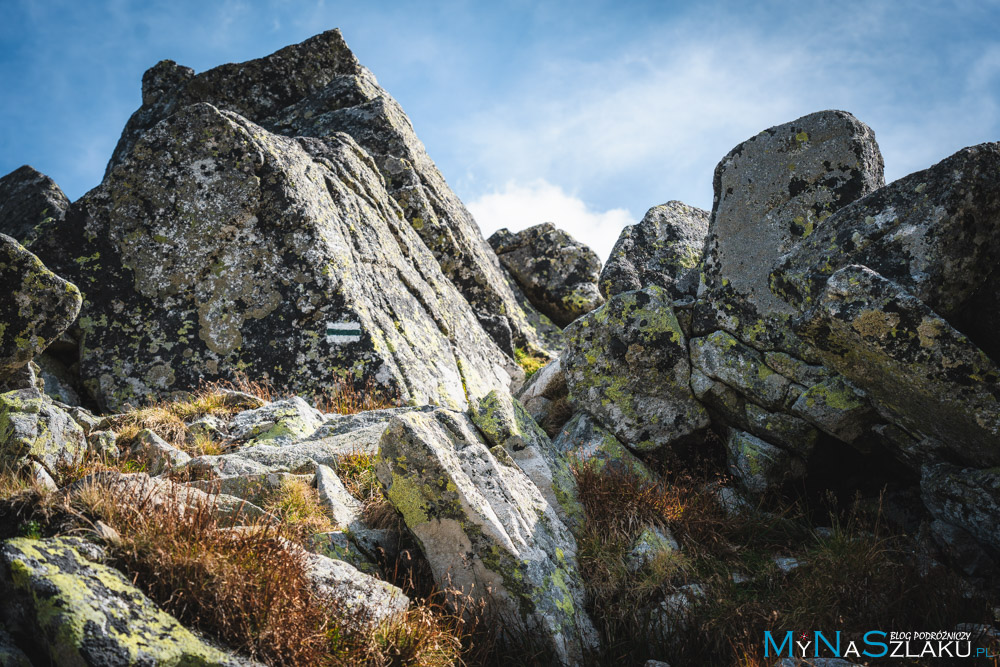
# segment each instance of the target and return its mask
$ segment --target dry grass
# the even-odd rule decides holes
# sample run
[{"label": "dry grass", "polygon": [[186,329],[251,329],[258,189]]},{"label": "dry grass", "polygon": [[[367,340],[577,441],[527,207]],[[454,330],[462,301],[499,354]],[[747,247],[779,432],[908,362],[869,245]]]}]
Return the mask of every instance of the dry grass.
[{"label": "dry grass", "polygon": [[358,387],[351,379],[336,378],[330,387],[326,392],[316,397],[315,402],[317,409],[324,413],[349,414],[401,406],[402,402],[399,398],[388,393],[386,389],[369,380],[364,386]]},{"label": "dry grass", "polygon": [[283,533],[288,537],[300,542],[317,533],[333,531],[336,527],[331,520],[320,502],[318,491],[305,481],[296,479],[286,479],[280,486],[269,493],[263,504],[263,509],[279,519],[284,529]]},{"label": "dry grass", "polygon": [[[579,561],[584,580],[593,599],[590,611],[604,636],[606,649],[597,664],[641,663],[645,659],[665,659],[674,664],[771,665],[775,660],[763,657],[763,633],[810,630],[851,633],[875,628],[888,631],[954,627],[959,622],[987,622],[991,616],[984,600],[964,598],[957,577],[943,570],[924,577],[913,555],[913,540],[887,532],[878,511],[863,510],[860,501],[842,510],[832,507],[829,515],[833,530],[821,533],[810,530],[798,503],[786,504],[785,511],[728,516],[707,489],[708,479],[676,474],[668,483],[650,485],[619,471],[600,472],[585,467],[576,471],[581,496],[590,524],[579,542]],[[687,583],[700,583],[706,596],[691,607],[687,625],[668,637],[658,637],[651,631],[649,605]],[[642,525],[668,524],[682,545],[682,554],[663,553],[639,573],[630,573],[625,562],[629,546]],[[801,565],[787,575],[772,560],[776,555],[795,557]],[[743,573],[748,581],[734,584],[732,572]]]},{"label": "dry grass", "polygon": [[375,473],[376,455],[360,453],[354,453],[339,458],[336,472],[350,494],[361,501],[363,506],[362,515],[366,525],[375,528],[386,528],[400,530],[404,528],[401,517],[385,496]]}]

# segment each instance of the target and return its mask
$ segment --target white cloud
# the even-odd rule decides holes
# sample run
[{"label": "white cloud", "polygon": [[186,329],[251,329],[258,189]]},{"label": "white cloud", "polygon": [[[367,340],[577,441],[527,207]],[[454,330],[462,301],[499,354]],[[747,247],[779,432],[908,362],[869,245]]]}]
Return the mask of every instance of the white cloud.
[{"label": "white cloud", "polygon": [[594,211],[581,199],[542,179],[527,183],[507,182],[503,189],[485,194],[466,204],[487,237],[498,229],[506,227],[514,232],[544,222],[552,222],[558,227],[595,251],[603,260],[607,258],[623,227],[638,222],[628,210],[620,208],[602,211]]}]

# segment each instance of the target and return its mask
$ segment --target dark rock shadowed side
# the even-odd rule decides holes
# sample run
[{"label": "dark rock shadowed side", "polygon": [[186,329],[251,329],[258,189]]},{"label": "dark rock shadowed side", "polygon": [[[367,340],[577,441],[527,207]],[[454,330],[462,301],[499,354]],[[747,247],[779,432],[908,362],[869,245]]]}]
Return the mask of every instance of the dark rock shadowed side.
[{"label": "dark rock shadowed side", "polygon": [[41,232],[39,228],[61,219],[70,205],[69,201],[57,184],[50,178],[30,166],[25,165],[0,178],[0,233],[10,236],[27,247]]}]

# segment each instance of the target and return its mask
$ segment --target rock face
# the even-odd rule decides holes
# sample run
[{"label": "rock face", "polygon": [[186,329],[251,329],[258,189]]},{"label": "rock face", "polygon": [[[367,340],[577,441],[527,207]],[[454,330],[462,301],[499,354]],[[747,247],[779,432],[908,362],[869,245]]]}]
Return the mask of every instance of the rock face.
[{"label": "rock face", "polygon": [[[244,664],[205,644],[158,607],[116,570],[86,558],[80,550],[85,543],[69,538],[33,540],[19,538],[7,541],[0,549],[0,586],[4,599],[3,622],[9,628],[34,638],[54,665],[85,665],[90,666],[148,664],[180,667],[185,665],[226,666]],[[92,551],[95,547],[91,545],[84,551]]]},{"label": "rock face", "polygon": [[909,431],[935,437],[961,460],[975,465],[998,465],[1000,454],[1000,371],[990,358],[923,303],[896,284],[864,266],[847,266],[831,275],[817,304],[796,328],[803,337],[818,348],[827,364],[869,393],[886,416]]},{"label": "rock face", "polygon": [[409,413],[394,419],[383,436],[377,473],[390,501],[402,514],[407,526],[418,540],[440,586],[444,583],[477,597],[492,589],[491,600],[503,617],[520,619],[530,633],[542,640],[560,664],[578,664],[597,643],[596,631],[583,610],[583,587],[576,566],[576,542],[551,505],[512,460],[506,462],[490,453],[466,415],[439,409],[431,413]]},{"label": "rock face", "polygon": [[797,311],[769,290],[768,275],[783,255],[824,226],[833,212],[884,185],[882,160],[872,130],[846,112],[824,110],[769,129],[735,147],[716,167],[714,179],[714,204],[706,244],[704,264],[705,283],[699,294],[709,299],[709,309],[721,326],[747,344],[769,349],[788,348],[786,318]]},{"label": "rock face", "polygon": [[324,141],[278,137],[236,115],[202,103],[185,107],[146,133],[118,161],[101,186],[75,204],[60,231],[62,248],[75,248],[74,256],[63,260],[66,272],[75,276],[86,295],[80,365],[86,386],[106,410],[195,387],[202,378],[228,377],[247,368],[287,390],[316,393],[340,378],[360,389],[379,391],[404,400],[465,408],[467,396],[480,396],[509,383],[506,358],[481,329],[474,315],[390,197],[370,157],[345,134],[330,135]]},{"label": "rock face", "polygon": [[27,246],[41,233],[41,229],[63,218],[70,202],[60,188],[52,179],[29,166],[25,165],[0,178],[0,233],[12,237],[20,243]]},{"label": "rock face", "polygon": [[540,332],[531,323],[504,276],[497,259],[489,249],[471,215],[443,179],[398,103],[380,87],[371,72],[362,66],[348,48],[338,30],[331,30],[261,59],[218,67],[198,75],[171,61],[162,61],[143,75],[143,106],[130,118],[108,166],[106,177],[130,154],[144,132],[187,105],[204,102],[235,113],[278,134],[324,138],[339,132],[347,133],[372,157],[376,170],[403,215],[437,259],[443,271],[479,315],[504,317],[517,345],[542,350],[552,343],[558,344],[558,332],[549,327]]},{"label": "rock face", "polygon": [[825,287],[826,280],[839,269],[850,264],[865,265],[909,292],[995,357],[1000,348],[995,328],[987,325],[998,317],[1000,308],[984,304],[981,294],[997,292],[997,268],[1000,264],[1000,143],[989,143],[963,149],[929,169],[909,175],[839,211],[793,250],[774,271],[772,285],[778,294],[804,310],[814,304]]},{"label": "rock face", "polygon": [[637,290],[649,285],[657,285],[665,289],[675,299],[696,296],[699,280],[699,267],[708,229],[709,213],[678,201],[670,201],[665,204],[651,208],[638,224],[625,227],[614,247],[598,281],[601,293],[607,298],[625,291]]},{"label": "rock face", "polygon": [[685,336],[671,306],[668,294],[661,287],[651,286],[640,290],[618,294],[600,308],[579,319],[564,331],[568,346],[562,362],[570,394],[574,403],[589,412],[622,441],[637,450],[651,450],[675,443],[708,426],[708,414],[691,393],[690,384],[691,367]]},{"label": "rock face", "polygon": [[487,240],[502,264],[517,282],[533,306],[559,326],[564,327],[574,320],[601,305],[604,301],[596,286],[601,272],[601,262],[595,253],[550,223],[543,223],[515,233],[501,228]]},{"label": "rock face", "polygon": [[0,234],[0,285],[4,285],[0,297],[0,380],[26,365],[39,354],[73,323],[81,307],[81,296],[78,289],[46,268],[37,257],[25,249],[11,237]]}]

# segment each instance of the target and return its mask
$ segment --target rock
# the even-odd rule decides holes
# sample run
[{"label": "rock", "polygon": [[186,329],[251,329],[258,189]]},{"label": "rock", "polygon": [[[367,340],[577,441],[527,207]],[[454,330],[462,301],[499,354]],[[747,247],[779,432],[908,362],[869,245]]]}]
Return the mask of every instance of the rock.
[{"label": "rock", "polygon": [[308,538],[305,545],[306,549],[310,552],[347,563],[365,574],[379,575],[376,554],[371,554],[360,548],[352,538],[352,531],[344,530],[322,533],[317,533]]},{"label": "rock", "polygon": [[996,563],[974,537],[965,530],[941,520],[933,520],[930,525],[930,531],[934,541],[953,564],[957,565],[967,576],[980,577],[989,576],[996,571]]},{"label": "rock", "polygon": [[792,557],[774,556],[772,560],[779,570],[785,575],[789,574],[803,565],[804,562]]},{"label": "rock", "polygon": [[792,413],[801,417],[825,432],[847,443],[853,443],[868,432],[878,420],[878,416],[871,406],[864,393],[851,386],[841,376],[835,376],[809,388],[798,397],[790,409]]},{"label": "rock", "polygon": [[628,473],[651,482],[656,478],[646,465],[620,443],[611,432],[600,426],[592,416],[585,412],[580,412],[575,415],[564,427],[553,443],[554,447],[578,465],[588,465],[600,470],[608,468]]},{"label": "rock", "polygon": [[32,360],[39,365],[40,371],[38,375],[43,380],[45,393],[54,400],[67,405],[77,407],[81,405],[81,398],[74,387],[75,380],[70,372],[63,363],[48,353],[43,353]]},{"label": "rock", "polygon": [[92,431],[87,437],[88,450],[92,453],[99,457],[105,457],[117,459],[121,453],[117,445],[117,434],[113,431],[105,430],[99,431]]},{"label": "rock", "polygon": [[843,375],[851,384],[866,392],[882,415],[910,432],[936,438],[961,460],[973,465],[998,465],[1000,455],[1000,370],[980,349],[928,307],[894,283],[865,267],[847,266],[832,275],[814,307],[796,323],[796,331],[819,351],[827,365]]},{"label": "rock", "polygon": [[302,442],[320,445],[332,454],[349,455],[349,454],[376,455],[381,437],[392,418],[397,415],[419,409],[433,409],[429,407],[416,408],[408,407],[401,407],[361,412],[350,415],[324,415],[323,424]]},{"label": "rock", "polygon": [[759,405],[775,411],[783,407],[790,383],[788,379],[771,369],[763,360],[760,353],[723,331],[718,331],[705,337],[692,339],[690,343],[690,352],[691,364],[706,376],[721,381]]},{"label": "rock", "polygon": [[[243,63],[223,65],[197,75],[188,68],[163,60],[143,76],[143,106],[132,115],[109,163],[106,179],[123,163],[146,131],[187,105],[203,102],[232,112],[281,135],[327,138],[341,131],[351,136],[373,159],[374,166],[405,219],[438,260],[442,271],[477,312],[505,316],[518,346],[541,349],[558,341],[558,331],[525,313],[471,215],[443,179],[398,103],[379,86],[374,76],[356,60],[338,30],[331,30],[267,56]],[[402,244],[413,247],[409,238]]]},{"label": "rock", "polygon": [[1000,549],[1000,526],[995,519],[1000,513],[1000,471],[994,468],[988,469],[961,468],[947,463],[925,465],[922,470],[920,484],[922,500],[934,518],[962,529],[993,549]]},{"label": "rock", "polygon": [[656,660],[648,660],[644,663],[644,667],[670,667],[670,664],[668,662]]},{"label": "rock", "polygon": [[191,456],[185,452],[169,444],[152,431],[144,428],[138,435],[131,451],[132,456],[146,464],[146,472],[151,476],[158,476],[187,463],[191,460]]},{"label": "rock", "polygon": [[567,348],[562,363],[572,401],[593,415],[625,444],[639,451],[653,450],[679,442],[709,425],[708,413],[690,392],[690,367],[686,342],[666,292],[661,287],[651,286],[642,290],[618,294],[600,308],[584,316],[565,329]]},{"label": "rock", "polygon": [[290,399],[276,401],[261,407],[239,413],[232,418],[229,425],[230,436],[235,440],[243,442],[250,446],[261,444],[284,446],[305,438],[313,434],[323,422],[323,414],[309,405],[298,395]]},{"label": "rock", "polygon": [[10,237],[0,234],[0,284],[5,285],[0,295],[0,381],[28,364],[74,322],[81,308],[81,295],[77,288],[45,267],[40,260]]},{"label": "rock", "polygon": [[576,480],[566,460],[553,445],[549,438],[534,421],[519,402],[505,393],[491,392],[469,413],[472,420],[497,455],[496,447],[502,448],[518,467],[533,483],[567,526],[574,531],[583,525],[585,519],[583,509],[579,502]]},{"label": "rock", "polygon": [[33,667],[31,662],[21,649],[16,644],[14,640],[3,627],[0,627],[0,665],[4,665],[10,667]]},{"label": "rock", "polygon": [[697,291],[700,273],[698,269],[708,231],[709,213],[678,201],[671,201],[649,209],[639,224],[624,227],[611,253],[598,281],[602,295],[608,298],[622,292],[641,289],[649,285],[657,285],[663,288],[675,299],[694,297]]},{"label": "rock", "polygon": [[183,108],[145,133],[98,187],[74,204],[62,226],[43,240],[85,290],[80,367],[86,386],[105,410],[193,388],[204,379],[232,378],[247,368],[290,393],[321,393],[337,378],[352,382],[356,391],[379,392],[399,400],[466,408],[468,399],[508,385],[507,359],[485,334],[467,303],[449,281],[389,195],[370,157],[345,134],[294,140],[269,133],[241,117],[202,103]]},{"label": "rock", "polygon": [[726,443],[727,456],[730,470],[746,490],[752,494],[760,495],[780,486],[787,481],[800,478],[805,475],[805,467],[801,460],[788,451],[774,445],[752,435],[731,428]]},{"label": "rock", "polygon": [[674,593],[669,595],[655,607],[651,616],[651,630],[654,637],[666,640],[689,627],[691,610],[694,605],[705,596],[704,588],[699,584],[690,584],[681,587]]},{"label": "rock", "polygon": [[377,473],[391,503],[400,511],[407,526],[419,542],[437,582],[479,599],[490,589],[490,602],[501,616],[517,619],[563,664],[578,664],[597,644],[597,632],[584,611],[584,590],[576,564],[576,542],[553,508],[519,468],[499,461],[477,434],[471,421],[463,414],[440,409],[430,413],[408,413],[395,418],[383,436]]},{"label": "rock", "polygon": [[502,229],[494,233],[488,240],[503,266],[509,271],[534,307],[553,321],[557,326],[564,327],[577,318],[598,307],[605,302],[596,285],[601,272],[601,261],[593,251],[550,223],[542,223],[515,233]]},{"label": "rock", "polygon": [[517,398],[535,421],[546,433],[550,438],[554,438],[573,413],[573,409],[568,399],[568,389],[565,375],[562,369],[561,359],[557,358],[535,373],[518,393]]},{"label": "rock", "polygon": [[19,467],[30,460],[40,463],[52,474],[58,473],[60,467],[71,465],[81,460],[86,448],[86,439],[82,429],[69,414],[52,403],[50,399],[33,388],[0,394],[0,462]]},{"label": "rock", "polygon": [[29,465],[30,473],[30,478],[33,484],[38,488],[46,492],[54,492],[58,490],[58,486],[43,465],[33,460]]},{"label": "rock", "polygon": [[747,430],[760,438],[808,459],[819,437],[819,432],[808,423],[792,415],[782,412],[770,412],[752,403],[746,403],[746,410]]},{"label": "rock", "polygon": [[319,495],[320,501],[337,526],[347,529],[364,526],[361,521],[362,503],[350,495],[339,478],[330,467],[318,464],[314,481]]},{"label": "rock", "polygon": [[409,598],[397,587],[360,571],[349,563],[317,554],[308,554],[307,559],[307,575],[320,596],[338,603],[343,614],[342,618],[354,627],[370,628],[400,618],[409,606]]},{"label": "rock", "polygon": [[79,550],[80,540],[61,538],[38,540],[19,538],[6,541],[0,549],[0,586],[5,602],[5,624],[20,628],[34,639],[36,647],[55,665],[130,665],[137,664],[176,665],[232,665],[245,664],[204,643],[168,614],[162,611],[121,573],[101,563],[88,561]]},{"label": "rock", "polygon": [[781,257],[825,225],[830,214],[883,186],[883,163],[872,130],[851,115],[841,111],[821,111],[769,129],[735,147],[715,168],[713,209],[705,247],[704,273],[705,283],[698,295],[710,299],[710,309],[719,321],[718,325],[754,348],[794,352],[794,340],[789,340],[787,319],[797,311],[770,291],[767,277]]},{"label": "rock", "polygon": [[25,165],[0,178],[0,234],[6,234],[25,246],[29,246],[42,230],[53,222],[63,218],[70,202],[60,188],[52,179],[29,166]]},{"label": "rock", "polygon": [[1000,143],[988,143],[963,149],[928,169],[904,177],[837,212],[792,251],[773,272],[772,285],[777,294],[804,311],[817,302],[830,275],[848,265],[864,265],[906,290],[999,360],[996,329],[983,324],[998,316],[998,309],[984,311],[977,293],[996,293],[997,266],[1000,262],[1000,185],[996,176],[1000,167]]},{"label": "rock", "polygon": [[629,571],[636,572],[650,565],[660,554],[676,552],[680,550],[680,546],[667,527],[650,526],[644,529],[634,540],[626,558],[626,563]]}]

